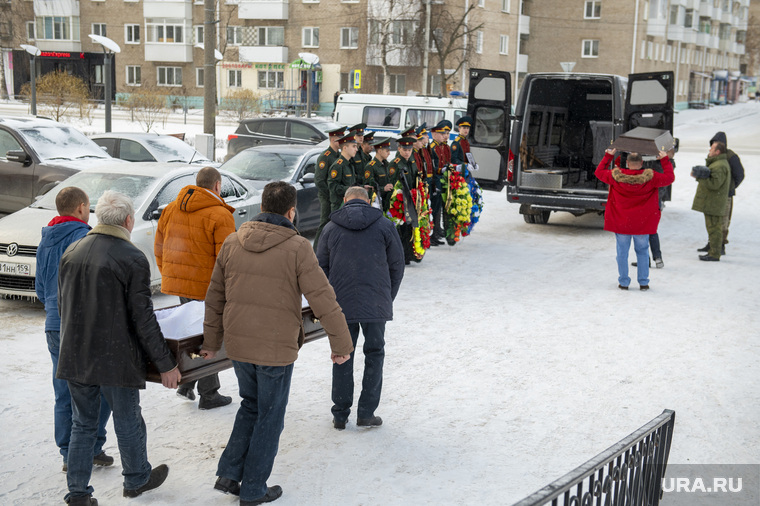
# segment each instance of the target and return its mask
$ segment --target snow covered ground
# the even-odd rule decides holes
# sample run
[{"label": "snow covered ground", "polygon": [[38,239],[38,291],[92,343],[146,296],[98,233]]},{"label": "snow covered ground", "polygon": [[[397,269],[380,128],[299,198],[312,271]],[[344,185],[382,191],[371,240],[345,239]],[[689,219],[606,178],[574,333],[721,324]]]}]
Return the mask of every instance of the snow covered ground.
[{"label": "snow covered ground", "polygon": [[[376,430],[357,430],[354,415],[343,433],[331,428],[329,344],[324,340],[304,346],[296,364],[286,422],[270,483],[282,485],[284,494],[277,505],[510,504],[575,468],[668,408],[677,411],[670,463],[699,464],[760,464],[760,359],[757,304],[760,299],[760,178],[756,175],[760,162],[760,103],[679,112],[675,134],[681,139],[672,201],[666,208],[659,228],[666,268],[652,271],[650,291],[618,291],[613,234],[602,231],[602,217],[553,214],[547,226],[526,224],[504,193],[485,192],[485,210],[474,234],[455,247],[434,247],[420,264],[408,267],[395,307],[395,320],[388,325],[383,395],[379,410],[385,424]],[[0,334],[4,380],[0,385],[0,504],[59,504],[66,492],[66,479],[53,438],[53,400],[41,305],[29,302],[0,300]],[[151,383],[141,397],[147,427],[149,456],[152,464],[168,463],[171,472],[165,485],[136,499],[123,499],[117,443],[110,424],[106,451],[118,458],[114,467],[94,469],[91,482],[102,505],[236,504],[236,498],[213,491],[217,463],[230,432],[239,399],[233,371],[221,373],[222,391],[236,399],[232,406],[205,412],[160,386]],[[727,132],[730,147],[741,155],[747,176],[737,195],[727,254],[719,263],[699,262],[696,250],[706,243],[703,215],[690,210],[696,184],[688,172],[693,165],[704,163],[710,137],[719,129]],[[180,114],[161,132],[202,132],[202,124],[184,126]],[[117,118],[113,130],[140,130]],[[224,137],[233,126],[219,126],[217,136]],[[158,297],[157,305],[169,305],[177,299]],[[85,131],[102,128],[97,118]]]}]

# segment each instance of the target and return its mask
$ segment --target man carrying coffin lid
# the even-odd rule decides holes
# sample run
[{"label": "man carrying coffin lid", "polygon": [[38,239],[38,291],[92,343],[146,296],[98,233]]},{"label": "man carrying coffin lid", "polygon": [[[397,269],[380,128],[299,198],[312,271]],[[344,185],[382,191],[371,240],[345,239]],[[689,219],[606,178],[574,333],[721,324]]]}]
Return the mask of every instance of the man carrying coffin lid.
[{"label": "man carrying coffin lid", "polygon": [[342,126],[328,132],[329,140],[329,147],[318,157],[315,170],[315,184],[318,190],[318,198],[320,205],[320,222],[314,240],[314,250],[316,251],[319,238],[324,227],[329,220],[329,216],[331,211],[331,207],[328,184],[328,179],[329,171],[332,165],[340,156],[339,152],[340,148],[338,140],[345,135],[346,128]]},{"label": "man carrying coffin lid", "polygon": [[329,337],[332,363],[342,364],[348,360],[353,349],[350,333],[334,292],[319,264],[309,241],[298,234],[291,222],[295,216],[296,189],[286,181],[268,183],[262,192],[261,213],[243,225],[226,239],[217,258],[207,295],[204,325],[204,342],[200,354],[211,360],[224,344],[227,355],[232,361],[242,399],[229,440],[218,464],[215,490],[240,495],[240,506],[255,505],[276,500],[282,493],[281,487],[267,485],[278,449],[280,435],[283,429],[293,369],[302,341],[302,294]]}]

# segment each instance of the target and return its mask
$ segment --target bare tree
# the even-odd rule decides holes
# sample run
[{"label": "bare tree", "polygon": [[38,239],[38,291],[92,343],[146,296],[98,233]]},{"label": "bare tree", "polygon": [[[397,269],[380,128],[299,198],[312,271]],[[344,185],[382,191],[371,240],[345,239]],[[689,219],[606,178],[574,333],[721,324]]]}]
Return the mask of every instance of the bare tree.
[{"label": "bare tree", "polygon": [[460,13],[454,13],[449,5],[435,5],[431,21],[431,50],[434,54],[433,58],[437,61],[440,72],[440,94],[444,97],[447,93],[447,82],[449,78],[446,72],[447,69],[452,70],[451,74],[455,76],[465,63],[473,63],[475,53],[473,40],[478,32],[483,28],[484,23],[478,23],[470,22],[468,18],[472,12],[477,6],[477,2],[473,2],[467,9]]},{"label": "bare tree", "polygon": [[747,64],[746,75],[757,75],[760,71],[760,19],[756,16],[752,15],[748,21],[748,28],[746,33],[745,52],[745,57]]},{"label": "bare tree", "polygon": [[261,105],[260,100],[260,95],[249,89],[239,89],[237,90],[228,92],[220,108],[223,114],[239,121],[254,116],[260,112]]},{"label": "bare tree", "polygon": [[369,65],[376,65],[381,67],[383,84],[383,94],[389,94],[391,90],[391,76],[389,72],[389,66],[415,66],[419,64],[420,54],[419,45],[415,44],[419,30],[419,23],[420,15],[419,4],[413,0],[370,0],[368,6],[368,22],[367,61]]},{"label": "bare tree", "polygon": [[167,95],[156,86],[144,83],[137,90],[130,94],[129,98],[125,100],[125,105],[131,112],[133,119],[137,121],[144,127],[146,132],[150,132],[155,123],[159,122],[165,123],[168,113],[167,106]]},{"label": "bare tree", "polygon": [[[89,118],[89,114],[92,108],[88,87],[82,79],[62,71],[56,71],[45,74],[36,80],[36,97],[38,109],[46,116],[50,116],[57,121],[64,117],[70,116],[76,110],[82,118]],[[31,86],[29,82],[22,86],[21,94],[30,100],[31,94]]]}]

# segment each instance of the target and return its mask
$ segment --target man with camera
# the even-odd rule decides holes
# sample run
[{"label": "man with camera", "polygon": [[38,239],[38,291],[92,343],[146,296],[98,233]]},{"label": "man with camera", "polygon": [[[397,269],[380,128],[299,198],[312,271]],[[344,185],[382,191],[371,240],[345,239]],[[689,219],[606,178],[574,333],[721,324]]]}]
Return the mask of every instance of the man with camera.
[{"label": "man with camera", "polygon": [[730,169],[726,153],[726,145],[721,142],[713,142],[710,147],[706,161],[706,166],[697,166],[693,168],[691,174],[697,181],[698,185],[692,207],[693,210],[704,213],[709,245],[709,251],[704,255],[700,255],[699,259],[703,261],[719,261],[722,253],[723,243],[723,222],[726,211],[730,180]]}]

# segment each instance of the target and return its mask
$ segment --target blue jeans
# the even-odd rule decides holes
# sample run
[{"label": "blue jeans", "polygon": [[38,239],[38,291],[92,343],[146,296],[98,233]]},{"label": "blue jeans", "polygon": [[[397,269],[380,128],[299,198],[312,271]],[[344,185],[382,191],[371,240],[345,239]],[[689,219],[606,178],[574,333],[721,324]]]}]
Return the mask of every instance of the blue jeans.
[{"label": "blue jeans", "polygon": [[[47,342],[53,365],[52,374],[52,380],[55,399],[54,414],[54,436],[56,444],[65,462],[67,461],[72,425],[72,415],[71,398],[67,381],[56,378],[60,341],[60,331],[46,331]],[[100,413],[96,441],[93,452],[93,456],[100,455],[106,440],[106,425],[111,414],[111,410],[105,399],[101,395]]]},{"label": "blue jeans", "polygon": [[267,491],[267,480],[270,476],[278,449],[280,435],[284,427],[284,420],[293,370],[293,364],[286,366],[263,366],[232,360],[233,366],[238,380],[239,394],[242,399],[229,440],[218,464],[217,475],[240,483],[240,501],[253,501],[265,495]]},{"label": "blue jeans", "polygon": [[649,258],[648,254],[649,240],[649,235],[634,235],[616,234],[617,257],[617,261],[619,276],[618,280],[620,285],[625,287],[629,286],[631,279],[628,274],[628,258],[631,241],[632,239],[637,260],[637,278],[640,286],[647,286],[649,283]]},{"label": "blue jeans", "polygon": [[101,394],[105,397],[113,411],[114,430],[117,438],[124,478],[123,487],[130,490],[139,488],[148,482],[152,468],[147,458],[147,435],[145,423],[141,414],[139,390],[135,388],[125,388],[83,384],[69,381],[69,389],[71,394],[73,413],[73,425],[69,447],[68,472],[67,477],[69,493],[64,497],[67,502],[70,497],[91,495],[94,490],[89,484],[92,467],[92,455],[97,433]]},{"label": "blue jeans", "polygon": [[[382,388],[384,357],[384,342],[385,322],[374,322],[372,323],[352,323],[348,326],[355,349],[357,344],[360,325],[364,338],[363,352],[365,357],[365,362],[361,394],[358,402],[357,413],[357,418],[365,419],[372,417],[379,404]],[[332,399],[334,404],[331,411],[335,419],[339,421],[347,421],[353,401],[354,383],[353,372],[354,350],[347,361],[342,365],[333,364]]]}]

